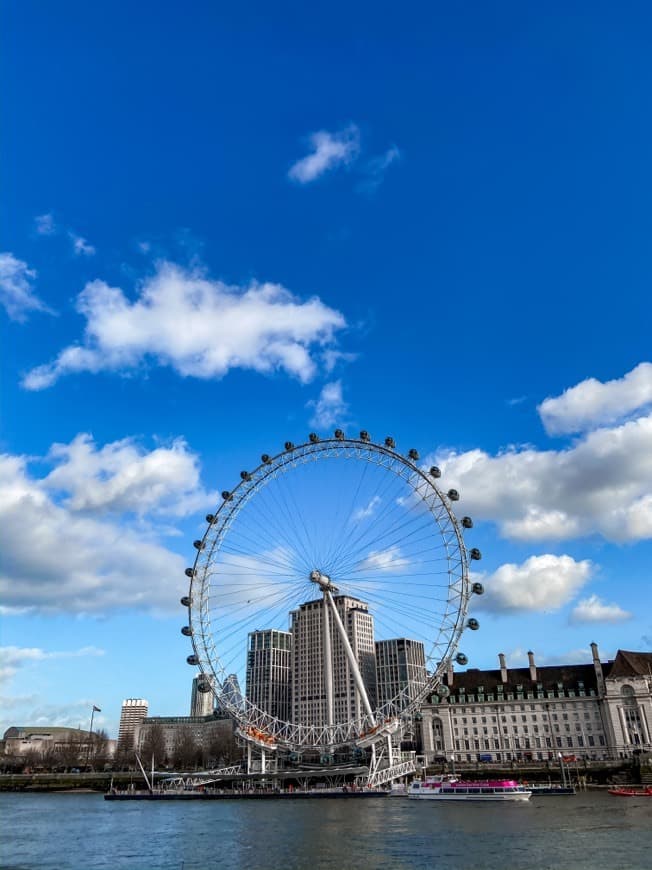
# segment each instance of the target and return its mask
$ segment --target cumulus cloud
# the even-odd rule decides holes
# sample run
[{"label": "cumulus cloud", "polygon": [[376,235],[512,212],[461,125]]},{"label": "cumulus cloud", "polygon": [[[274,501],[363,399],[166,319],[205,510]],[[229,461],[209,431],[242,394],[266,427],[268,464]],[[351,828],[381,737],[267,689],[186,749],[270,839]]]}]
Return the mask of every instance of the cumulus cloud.
[{"label": "cumulus cloud", "polygon": [[360,134],[357,126],[352,124],[342,130],[333,133],[323,130],[310,134],[309,141],[312,149],[310,153],[293,164],[288,173],[290,179],[302,184],[306,184],[316,180],[327,172],[341,166],[348,166],[358,157],[360,149]]},{"label": "cumulus cloud", "polygon": [[35,227],[37,234],[45,236],[53,235],[57,233],[58,229],[52,213],[47,213],[35,217]]},{"label": "cumulus cloud", "polygon": [[443,451],[425,461],[425,465],[438,464],[442,469],[447,485],[460,490],[465,511],[480,519],[496,522],[505,537],[523,541],[565,540],[597,533],[612,541],[633,541],[652,537],[652,415],[611,428],[603,428],[589,433],[564,450],[539,450],[532,447],[512,447],[494,456],[479,449],[463,452]]},{"label": "cumulus cloud", "polygon": [[96,647],[88,646],[77,650],[67,651],[47,651],[40,648],[7,646],[0,648],[0,681],[11,679],[20,668],[35,662],[40,662],[53,659],[103,656],[105,651]]},{"label": "cumulus cloud", "polygon": [[370,552],[357,570],[359,571],[371,569],[381,571],[393,572],[400,570],[409,564],[409,560],[403,556],[400,548],[397,544],[384,550]]},{"label": "cumulus cloud", "polygon": [[567,555],[558,556],[550,554],[531,557],[521,564],[508,563],[501,566],[491,575],[482,577],[486,587],[486,594],[474,604],[477,609],[498,613],[505,612],[540,612],[557,610],[569,602],[591,577],[593,567],[591,562],[587,560],[577,561]]},{"label": "cumulus cloud", "polygon": [[88,242],[85,238],[69,230],[68,236],[72,244],[74,253],[79,256],[93,256],[96,252],[95,247]]},{"label": "cumulus cloud", "polygon": [[14,257],[13,253],[3,252],[0,256],[0,301],[4,306],[10,319],[19,322],[25,322],[30,311],[39,311],[49,313],[53,313],[39,298],[34,291],[33,282],[36,277],[36,271],[29,268],[27,263]]},{"label": "cumulus cloud", "polygon": [[615,623],[629,620],[633,615],[626,611],[616,604],[608,604],[604,602],[596,595],[592,595],[587,598],[579,601],[571,613],[570,618],[572,622],[583,623],[593,623],[600,622]]},{"label": "cumulus cloud", "polygon": [[[182,442],[147,453],[129,439],[98,449],[88,436],[80,436],[68,445],[55,445],[47,459],[56,466],[49,474],[38,477],[31,474],[25,456],[0,455],[0,526],[3,531],[3,558],[0,573],[0,593],[6,612],[32,610],[49,613],[58,612],[100,613],[125,607],[134,609],[175,610],[186,583],[183,577],[184,561],[158,542],[156,527],[145,536],[134,529],[133,521],[125,523],[124,512],[143,514],[143,503],[151,515],[177,512],[194,510],[206,497],[195,477],[197,461]],[[180,478],[186,471],[191,475],[187,483]],[[161,469],[169,460],[171,472]]]},{"label": "cumulus cloud", "polygon": [[63,235],[69,240],[72,246],[73,253],[77,256],[93,256],[96,252],[95,247],[91,244],[82,236],[73,230],[61,225],[55,220],[54,215],[50,212],[35,217],[34,221],[36,233],[41,236],[48,236]]},{"label": "cumulus cloud", "polygon": [[598,426],[615,422],[652,405],[652,363],[643,362],[621,378],[603,383],[594,378],[587,379],[567,390],[560,396],[546,399],[537,407],[546,431],[552,435],[580,432]]},{"label": "cumulus cloud", "polygon": [[173,368],[179,375],[207,379],[221,378],[233,368],[251,369],[264,374],[281,370],[303,382],[310,381],[318,371],[313,351],[334,342],[334,333],[345,325],[344,315],[324,305],[316,296],[303,303],[280,285],[253,283],[243,290],[204,278],[198,271],[189,271],[171,263],[160,263],[155,274],[144,282],[133,304],[119,288],[114,288],[99,280],[88,283],[77,299],[77,309],[87,320],[83,342],[66,347],[54,361],[33,369],[22,381],[26,389],[37,390],[48,387],[64,375],[81,372],[130,371],[150,360]]},{"label": "cumulus cloud", "polygon": [[382,154],[369,160],[362,170],[364,179],[358,186],[358,190],[368,193],[372,193],[381,185],[390,166],[400,161],[402,155],[396,146],[392,146]]},{"label": "cumulus cloud", "polygon": [[336,425],[342,425],[348,413],[348,405],[344,400],[341,380],[325,384],[321,391],[318,399],[309,401],[306,407],[312,408],[312,415],[309,422],[311,426],[322,430],[331,428]]},{"label": "cumulus cloud", "polygon": [[376,511],[382,500],[378,495],[374,495],[367,504],[353,512],[352,520],[355,522],[371,517]]},{"label": "cumulus cloud", "polygon": [[64,494],[62,504],[73,512],[132,512],[142,515],[148,513],[182,516],[215,503],[218,494],[205,492],[201,487],[198,457],[191,452],[183,439],[177,439],[168,447],[161,447],[148,451],[133,439],[123,439],[98,448],[89,434],[81,433],[68,444],[53,444],[47,458],[56,466],[43,480],[44,488]]}]

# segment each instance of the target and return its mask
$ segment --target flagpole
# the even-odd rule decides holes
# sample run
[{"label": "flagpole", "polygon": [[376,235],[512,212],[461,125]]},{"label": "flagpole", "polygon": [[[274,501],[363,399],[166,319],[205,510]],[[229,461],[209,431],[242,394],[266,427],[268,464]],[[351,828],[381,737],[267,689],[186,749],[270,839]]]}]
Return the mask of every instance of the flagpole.
[{"label": "flagpole", "polygon": [[102,711],[93,703],[92,708],[90,726],[88,747],[87,754],[87,764],[90,764],[90,759],[91,747],[93,740],[93,731],[94,713]]}]

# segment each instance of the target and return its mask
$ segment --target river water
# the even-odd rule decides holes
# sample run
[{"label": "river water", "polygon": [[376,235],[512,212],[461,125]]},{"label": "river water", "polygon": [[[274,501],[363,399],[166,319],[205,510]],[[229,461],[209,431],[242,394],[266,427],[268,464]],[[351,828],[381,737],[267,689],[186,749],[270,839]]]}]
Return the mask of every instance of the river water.
[{"label": "river water", "polygon": [[331,799],[312,801],[122,802],[105,802],[100,794],[0,794],[0,853],[2,870],[90,870],[95,867],[121,870],[198,870],[202,868],[241,870],[294,868],[352,870],[402,870],[406,868],[443,868],[453,870],[639,870],[652,868],[652,799],[617,798],[602,792],[588,792],[566,797],[540,797],[523,804],[448,804],[389,798],[359,800]]}]

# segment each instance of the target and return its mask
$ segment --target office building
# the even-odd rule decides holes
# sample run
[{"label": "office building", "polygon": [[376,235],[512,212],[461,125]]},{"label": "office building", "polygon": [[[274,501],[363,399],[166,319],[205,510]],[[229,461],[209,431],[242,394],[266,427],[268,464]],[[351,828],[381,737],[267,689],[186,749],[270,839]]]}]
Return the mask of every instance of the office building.
[{"label": "office building", "polygon": [[285,631],[270,629],[251,632],[248,637],[246,680],[246,698],[261,710],[285,722],[290,718],[291,704],[292,633]]},{"label": "office building", "polygon": [[[292,657],[292,721],[306,725],[324,725],[327,721],[324,673],[324,620],[323,615],[324,599],[302,603],[297,610],[291,612],[291,630],[293,638]],[[334,595],[334,602],[358,665],[372,708],[376,707],[376,672],[373,618],[366,603],[355,598],[343,595]],[[364,709],[357,691],[341,638],[331,613],[329,621],[333,666],[334,723],[360,720],[364,714]]]},{"label": "office building", "polygon": [[424,643],[406,638],[396,638],[375,642],[378,707],[382,707],[402,694],[400,707],[404,707],[418,696],[426,682],[426,673]]},{"label": "office building", "polygon": [[129,748],[134,742],[135,731],[138,725],[148,714],[148,701],[143,699],[125,699],[122,704],[118,739],[118,746],[124,748]]},{"label": "office building", "polygon": [[[199,717],[210,716],[213,712],[215,705],[215,681],[214,677],[206,675],[200,675],[193,678],[192,686],[190,712],[190,717]],[[207,682],[211,687],[208,691],[199,691],[200,684],[204,686]]]}]

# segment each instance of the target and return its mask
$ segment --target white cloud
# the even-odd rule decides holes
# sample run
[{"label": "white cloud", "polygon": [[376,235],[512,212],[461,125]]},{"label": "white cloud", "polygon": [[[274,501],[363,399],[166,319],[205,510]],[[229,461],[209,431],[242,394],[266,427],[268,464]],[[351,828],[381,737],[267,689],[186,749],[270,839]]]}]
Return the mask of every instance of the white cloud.
[{"label": "white cloud", "polygon": [[56,234],[58,230],[52,213],[45,213],[47,214],[40,215],[35,218],[35,226],[37,234],[45,236],[48,236]]},{"label": "white cloud", "polygon": [[547,554],[531,557],[521,564],[508,563],[501,566],[491,575],[482,577],[486,587],[486,594],[475,604],[475,608],[493,612],[554,611],[567,604],[590,578],[593,568],[591,562],[587,560],[578,562],[568,555],[559,556]]},{"label": "white cloud", "polygon": [[86,239],[70,230],[68,236],[73,246],[74,253],[79,256],[93,256],[96,252],[95,247],[89,243]]},{"label": "white cloud", "polygon": [[[177,611],[179,596],[185,591],[184,560],[161,545],[156,538],[156,527],[146,535],[138,533],[133,523],[116,514],[109,519],[96,516],[101,511],[135,511],[142,499],[152,513],[181,511],[173,505],[175,497],[190,510],[205,498],[199,484],[185,483],[178,478],[185,468],[192,475],[197,463],[182,442],[146,455],[128,439],[98,450],[84,435],[67,446],[54,447],[48,459],[61,464],[48,475],[38,478],[30,474],[26,457],[0,455],[0,527],[3,531],[3,556],[0,574],[0,595],[6,612],[22,611],[100,613],[120,608]],[[173,469],[168,475],[160,469],[166,458]]]},{"label": "white cloud", "polygon": [[309,422],[313,426],[322,430],[331,428],[336,425],[342,425],[348,413],[348,404],[343,400],[342,384],[340,380],[324,384],[318,400],[310,400],[305,407],[312,408],[313,412]]},{"label": "white cloud", "polygon": [[381,551],[371,551],[355,572],[371,569],[381,571],[394,572],[400,570],[409,564],[409,560],[403,556],[398,544]]},{"label": "white cloud", "polygon": [[165,261],[143,284],[133,304],[121,290],[98,280],[88,283],[78,297],[77,309],[87,320],[83,343],[67,346],[53,362],[37,367],[26,375],[22,383],[27,389],[36,390],[48,387],[63,375],[80,372],[129,371],[152,359],[160,365],[171,366],[179,375],[206,379],[223,377],[233,368],[251,369],[264,374],[281,370],[306,383],[316,375],[317,366],[312,347],[324,348],[334,341],[334,332],[345,325],[344,315],[324,305],[316,296],[303,303],[280,285],[253,283],[246,288],[237,288],[204,278],[197,270],[189,271]]},{"label": "white cloud", "polygon": [[33,281],[36,277],[36,271],[29,268],[26,262],[18,259],[8,252],[2,252],[0,256],[0,301],[4,306],[10,319],[19,322],[24,322],[27,318],[28,311],[37,311],[53,313],[36,295],[33,288]]},{"label": "white cloud", "polygon": [[152,512],[182,516],[215,503],[218,494],[205,492],[200,485],[198,457],[191,452],[183,439],[177,439],[169,446],[147,451],[133,439],[124,439],[97,448],[91,436],[82,432],[69,444],[53,444],[47,458],[57,466],[43,479],[43,485],[53,491],[66,493],[62,503],[68,509],[75,512],[134,512],[140,515]]},{"label": "white cloud", "polygon": [[454,451],[442,452],[423,465],[437,464],[442,468],[447,488],[454,487],[460,491],[465,512],[479,519],[495,522],[506,537],[526,541],[564,540],[597,533],[612,541],[633,541],[652,537],[652,415],[611,428],[605,428],[589,433],[566,450],[538,450],[532,447],[512,447],[494,456],[478,449],[460,453]]},{"label": "white cloud", "polygon": [[[590,663],[592,660],[592,651],[590,647],[573,649],[558,653],[551,653],[549,652],[539,653],[535,651],[535,662],[538,667],[582,663]],[[506,660],[508,667],[513,668],[527,667],[529,662],[527,651],[521,648],[517,648],[506,654]],[[614,657],[602,655],[602,659]]]},{"label": "white cloud", "polygon": [[312,149],[311,153],[297,161],[289,170],[288,174],[291,179],[302,184],[310,183],[329,171],[337,167],[350,165],[358,156],[360,148],[360,136],[358,127],[352,124],[340,131],[333,133],[326,131],[319,131],[312,134],[309,138]]},{"label": "white cloud", "polygon": [[635,412],[652,405],[652,363],[643,362],[621,378],[603,383],[594,378],[587,379],[567,390],[560,396],[546,399],[537,407],[546,430],[551,435],[579,432],[597,426],[615,422]]},{"label": "white cloud", "polygon": [[381,499],[378,495],[374,495],[368,503],[353,513],[352,518],[354,522],[371,517],[375,513],[377,508],[381,503]]},{"label": "white cloud", "polygon": [[600,622],[615,623],[625,621],[631,618],[632,614],[626,611],[616,604],[606,604],[596,595],[592,595],[587,598],[579,601],[572,611],[570,618],[572,622],[582,622],[593,623]]},{"label": "white cloud", "polygon": [[90,646],[71,651],[46,651],[40,648],[25,648],[13,646],[0,647],[0,681],[11,679],[20,668],[31,663],[64,658],[92,657],[103,656],[105,651],[96,647]]},{"label": "white cloud", "polygon": [[362,174],[366,177],[358,186],[359,190],[369,193],[373,193],[381,184],[389,167],[401,160],[401,154],[399,150],[396,146],[392,146],[381,155],[371,159],[362,170]]},{"label": "white cloud", "polygon": [[76,256],[93,256],[96,252],[95,247],[91,244],[82,236],[73,230],[57,223],[52,213],[47,213],[36,216],[34,220],[37,235],[46,236],[63,235],[68,238],[72,246],[73,251]]}]

